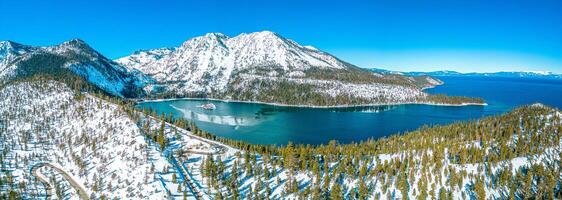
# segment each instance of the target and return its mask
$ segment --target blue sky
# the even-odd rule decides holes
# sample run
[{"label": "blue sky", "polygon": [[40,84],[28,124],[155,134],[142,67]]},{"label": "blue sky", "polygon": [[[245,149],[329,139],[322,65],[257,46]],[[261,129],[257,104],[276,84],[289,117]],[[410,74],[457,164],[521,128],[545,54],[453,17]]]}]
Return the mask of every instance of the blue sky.
[{"label": "blue sky", "polygon": [[381,1],[328,1],[296,1],[291,0],[275,1],[244,0],[240,1],[179,1],[149,1],[145,0],[129,1],[99,1],[43,0],[32,1],[20,0],[0,0],[0,40],[9,40],[32,45],[52,45],[74,38],[81,38],[107,57],[116,58],[127,55],[136,50],[173,46],[177,46],[187,39],[210,32],[221,32],[231,36],[246,32],[271,30],[305,45],[312,45],[361,67],[374,67],[406,71],[455,70],[464,72],[475,71],[512,71],[543,70],[562,73],[562,1],[401,1],[397,0]]}]

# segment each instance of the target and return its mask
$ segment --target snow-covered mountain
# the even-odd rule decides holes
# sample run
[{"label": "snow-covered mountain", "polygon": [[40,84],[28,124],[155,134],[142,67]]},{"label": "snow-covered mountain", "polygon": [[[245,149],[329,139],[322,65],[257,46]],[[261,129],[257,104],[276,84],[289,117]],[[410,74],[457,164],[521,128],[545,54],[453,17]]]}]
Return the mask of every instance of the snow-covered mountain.
[{"label": "snow-covered mountain", "polygon": [[179,47],[138,51],[129,56],[112,61],[103,56],[84,42],[78,39],[71,40],[55,46],[37,47],[24,45],[9,41],[0,42],[0,84],[39,74],[46,74],[64,79],[77,75],[98,88],[112,95],[123,97],[142,97],[146,94],[156,97],[183,97],[192,96],[234,100],[257,101],[282,104],[329,105],[404,103],[416,103],[426,101],[427,95],[421,89],[433,86],[442,82],[430,77],[414,77],[392,74],[373,73],[345,62],[327,53],[310,46],[304,46],[270,31],[265,31],[247,34],[242,34],[231,38],[221,33],[211,33],[188,40]]},{"label": "snow-covered mountain", "polygon": [[4,80],[8,77],[15,73],[16,66],[11,64],[23,55],[31,52],[35,50],[35,48],[28,46],[23,45],[10,41],[0,41],[0,81]]},{"label": "snow-covered mountain", "polygon": [[419,88],[430,87],[439,81],[427,79],[414,79],[410,77],[398,75],[389,76],[367,71],[345,62],[327,53],[310,46],[303,46],[291,40],[269,31],[264,31],[247,34],[241,34],[235,37],[231,37],[218,33],[212,33],[190,39],[177,48],[167,48],[143,51],[139,51],[129,56],[115,60],[130,70],[138,70],[156,80],[154,84],[149,84],[144,89],[153,94],[167,94],[171,96],[191,96],[196,95],[225,99],[260,101],[275,103],[300,103],[285,101],[279,98],[279,93],[290,93],[294,96],[302,96],[305,91],[294,88],[307,88],[306,92],[326,98],[335,98],[339,96],[344,96],[349,99],[359,99],[364,102],[376,103],[385,102],[412,102],[426,95]]},{"label": "snow-covered mountain", "polygon": [[84,42],[78,39],[74,39],[55,46],[41,47],[36,47],[24,45],[9,41],[0,42],[0,84],[2,84],[18,78],[29,77],[38,74],[49,74],[53,76],[62,76],[70,74],[78,75],[108,93],[119,96],[127,96],[127,93],[136,92],[135,87],[142,85],[142,81],[147,81],[142,74],[132,71],[128,71],[120,65],[105,57],[96,51]]},{"label": "snow-covered mountain", "polygon": [[245,70],[255,71],[260,70],[266,70],[266,75],[277,77],[300,77],[304,75],[306,70],[313,68],[336,69],[344,69],[351,66],[326,53],[302,46],[291,40],[282,37],[275,33],[267,31],[245,34],[231,38],[221,33],[210,33],[203,36],[190,39],[177,48],[167,48],[136,52],[132,55],[115,60],[130,69],[137,69],[153,77],[160,82],[183,82],[192,90],[198,91],[202,90],[207,91],[213,90],[225,91],[232,75]]}]

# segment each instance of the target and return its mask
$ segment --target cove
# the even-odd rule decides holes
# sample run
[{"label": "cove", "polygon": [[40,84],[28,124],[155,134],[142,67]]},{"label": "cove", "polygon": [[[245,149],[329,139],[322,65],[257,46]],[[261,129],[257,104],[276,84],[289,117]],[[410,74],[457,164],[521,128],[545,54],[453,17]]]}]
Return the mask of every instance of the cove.
[{"label": "cove", "polygon": [[[457,121],[474,120],[482,117],[504,113],[518,106],[536,103],[541,103],[558,108],[562,107],[562,80],[547,80],[516,78],[458,77],[437,77],[446,83],[431,89],[425,90],[429,93],[481,97],[489,104],[485,106],[451,106],[409,105],[373,106],[346,108],[309,108],[276,106],[263,104],[189,99],[146,102],[138,103],[137,108],[152,108],[159,114],[164,113],[194,121],[199,127],[215,135],[256,144],[272,144],[283,145],[289,142],[309,144],[324,144],[332,140],[336,140],[341,143],[357,142],[371,138],[378,138],[417,129],[425,125],[429,126],[449,124]],[[216,110],[205,110],[198,106],[211,102],[216,105]]]}]

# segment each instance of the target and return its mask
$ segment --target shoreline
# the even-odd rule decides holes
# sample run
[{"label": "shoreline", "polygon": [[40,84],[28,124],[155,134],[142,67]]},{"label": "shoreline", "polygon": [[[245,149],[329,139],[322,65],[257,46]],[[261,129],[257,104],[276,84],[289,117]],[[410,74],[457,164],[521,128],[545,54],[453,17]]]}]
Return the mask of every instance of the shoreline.
[{"label": "shoreline", "polygon": [[197,100],[216,101],[228,103],[237,103],[258,104],[276,106],[284,107],[307,108],[322,108],[326,109],[335,108],[353,108],[360,107],[383,106],[406,105],[419,105],[442,106],[458,107],[463,106],[487,106],[487,103],[469,103],[455,104],[433,103],[414,102],[400,103],[391,103],[369,104],[347,105],[321,106],[307,105],[294,105],[278,103],[272,103],[256,101],[231,100],[218,99],[214,98],[202,98],[185,97],[181,98],[177,98],[155,99],[151,99],[147,100],[143,99],[130,99],[138,103],[162,102],[166,101],[189,100]]},{"label": "shoreline", "polygon": [[[283,107],[306,108],[332,109],[335,108],[353,108],[362,107],[385,106],[410,105],[419,105],[442,106],[456,107],[465,106],[485,106],[489,105],[486,102],[482,103],[469,103],[453,104],[441,103],[419,102],[391,103],[360,104],[354,105],[336,105],[326,106],[304,105],[297,105],[278,103],[273,103],[257,101],[231,100],[226,99],[208,98],[184,97],[179,98],[175,98],[153,99],[131,99],[137,104],[141,103],[169,101],[186,100],[215,101],[229,103],[236,103],[259,104],[266,105]],[[446,84],[442,81],[438,79],[440,83],[434,85],[428,86],[421,88],[422,91]]]}]

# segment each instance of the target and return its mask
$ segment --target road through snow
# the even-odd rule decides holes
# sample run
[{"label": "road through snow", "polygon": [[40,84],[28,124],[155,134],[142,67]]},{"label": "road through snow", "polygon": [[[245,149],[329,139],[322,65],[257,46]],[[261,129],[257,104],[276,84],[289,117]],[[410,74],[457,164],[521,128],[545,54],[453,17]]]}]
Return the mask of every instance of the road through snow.
[{"label": "road through snow", "polygon": [[52,194],[52,187],[47,180],[44,179],[45,176],[41,174],[38,170],[40,168],[46,166],[46,167],[50,167],[60,173],[70,184],[78,193],[80,198],[84,200],[88,200],[90,199],[86,191],[76,180],[62,169],[52,164],[48,163],[38,163],[31,168],[32,175],[36,177],[39,180],[45,185],[47,192],[47,200]]}]

